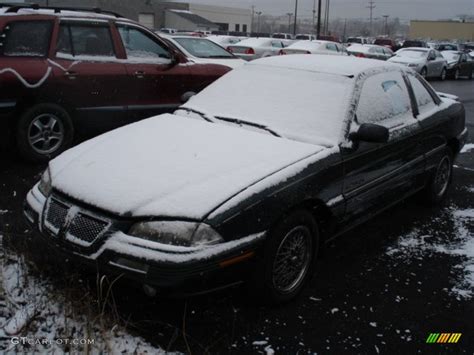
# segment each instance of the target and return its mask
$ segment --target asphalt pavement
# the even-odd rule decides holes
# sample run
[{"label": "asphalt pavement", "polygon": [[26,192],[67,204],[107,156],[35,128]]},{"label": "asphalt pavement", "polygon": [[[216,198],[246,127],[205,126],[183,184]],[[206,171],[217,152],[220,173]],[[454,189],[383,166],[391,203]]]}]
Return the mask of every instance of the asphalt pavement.
[{"label": "asphalt pavement", "polygon": [[[254,353],[299,354],[359,354],[474,353],[474,300],[468,294],[456,291],[463,278],[463,257],[439,251],[441,246],[461,238],[462,233],[472,236],[474,223],[459,225],[458,215],[474,207],[474,152],[462,154],[456,164],[454,180],[448,201],[441,207],[426,207],[416,198],[411,198],[331,243],[320,260],[316,276],[298,299],[280,307],[254,306],[242,289],[230,290],[217,294],[183,300],[174,300],[147,297],[140,291],[130,288],[126,283],[118,284],[114,291],[118,313],[131,324],[131,330],[154,344],[170,350],[186,351],[190,349],[194,354],[250,354]],[[21,238],[28,233],[22,217],[21,208],[24,197],[44,167],[25,164],[10,153],[3,156],[0,168],[0,234],[14,238]],[[437,90],[459,96],[466,108],[470,142],[474,142],[474,80],[431,82]],[[427,344],[426,340],[431,333],[462,333],[458,344]],[[426,238],[436,240],[435,244],[419,244]]]}]

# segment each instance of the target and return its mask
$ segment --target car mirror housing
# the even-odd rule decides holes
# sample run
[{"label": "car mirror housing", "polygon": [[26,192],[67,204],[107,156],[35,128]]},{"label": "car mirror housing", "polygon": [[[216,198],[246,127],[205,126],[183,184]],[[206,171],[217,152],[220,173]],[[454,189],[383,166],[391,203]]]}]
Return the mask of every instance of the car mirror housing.
[{"label": "car mirror housing", "polygon": [[387,143],[389,139],[389,131],[386,127],[376,124],[364,123],[359,127],[358,131],[350,134],[349,137],[352,141],[360,141],[372,143]]}]

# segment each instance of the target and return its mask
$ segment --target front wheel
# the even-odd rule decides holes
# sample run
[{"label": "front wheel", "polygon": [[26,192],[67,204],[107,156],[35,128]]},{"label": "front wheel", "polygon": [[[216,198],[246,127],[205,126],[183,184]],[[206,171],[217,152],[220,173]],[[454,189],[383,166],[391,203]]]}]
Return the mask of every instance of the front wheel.
[{"label": "front wheel", "polygon": [[430,179],[426,187],[425,186],[424,194],[428,202],[432,204],[437,204],[443,201],[446,197],[452,180],[453,164],[453,155],[452,151],[448,148],[446,148],[444,153]]},{"label": "front wheel", "polygon": [[446,79],[447,73],[446,68],[443,68],[440,76],[440,80],[443,81]]},{"label": "front wheel", "polygon": [[453,78],[454,80],[458,80],[460,75],[459,70],[460,69],[456,69],[454,73]]},{"label": "front wheel", "polygon": [[74,133],[73,126],[70,116],[65,110],[58,106],[53,104],[39,104],[26,111],[20,118],[17,126],[16,137],[17,145],[20,155],[25,159],[37,163],[45,162],[57,156],[71,145]]},{"label": "front wheel", "polygon": [[469,73],[468,78],[470,80],[472,80],[474,75],[474,69],[471,69]]},{"label": "front wheel", "polygon": [[286,302],[296,297],[310,277],[319,246],[319,234],[317,224],[310,213],[304,210],[299,210],[282,219],[267,237],[264,249],[264,254],[257,267],[257,271],[253,276],[251,284],[252,288],[258,292],[258,298],[266,303],[275,304]]},{"label": "front wheel", "polygon": [[421,76],[426,79],[428,75],[428,72],[426,67],[423,67],[420,73]]}]

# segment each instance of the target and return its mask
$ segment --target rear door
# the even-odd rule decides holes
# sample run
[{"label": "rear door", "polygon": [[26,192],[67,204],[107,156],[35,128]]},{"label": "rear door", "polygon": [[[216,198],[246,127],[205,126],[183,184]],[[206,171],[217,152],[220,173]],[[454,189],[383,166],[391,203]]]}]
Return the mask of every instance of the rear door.
[{"label": "rear door", "polygon": [[125,66],[117,57],[117,49],[114,44],[109,23],[101,20],[81,20],[69,19],[61,21],[58,32],[55,53],[54,57],[50,59],[50,64],[54,71],[57,94],[61,104],[73,111],[77,129],[89,133],[99,133],[125,124],[127,92],[127,78]]},{"label": "rear door", "polygon": [[365,123],[371,123],[384,126],[389,129],[390,138],[388,143],[351,142],[341,147],[344,163],[345,175],[344,196],[347,201],[347,219],[351,221],[360,220],[402,198],[410,192],[418,188],[422,183],[420,177],[424,170],[424,157],[420,150],[416,135],[420,132],[420,127],[413,114],[412,104],[405,80],[400,71],[374,74],[363,81],[355,115],[351,130],[356,130],[358,125]]},{"label": "rear door", "polygon": [[136,120],[167,112],[172,111],[180,105],[184,93],[195,89],[190,81],[190,71],[189,66],[180,64],[175,61],[173,54],[167,45],[153,34],[141,27],[131,24],[116,24],[127,56],[126,65],[129,81],[129,92],[133,101],[129,106],[129,120]]}]

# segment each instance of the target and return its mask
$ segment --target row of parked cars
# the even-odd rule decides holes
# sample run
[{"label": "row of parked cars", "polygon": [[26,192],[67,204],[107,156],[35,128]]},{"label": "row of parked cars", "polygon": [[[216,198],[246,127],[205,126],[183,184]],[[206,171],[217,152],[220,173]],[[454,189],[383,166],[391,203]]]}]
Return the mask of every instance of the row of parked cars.
[{"label": "row of parked cars", "polygon": [[[231,70],[226,66],[191,60],[186,53],[201,57],[201,44],[174,39],[166,39],[117,14],[13,4],[0,9],[1,110],[12,118],[23,156],[42,161],[55,156],[26,198],[23,214],[52,254],[98,271],[126,277],[145,285],[149,293],[198,294],[246,283],[253,298],[278,304],[295,298],[312,277],[323,244],[414,193],[420,193],[428,203],[440,203],[447,194],[452,177],[453,161],[467,140],[464,107],[452,96],[436,92],[423,78],[407,66],[344,55],[277,55],[258,59]],[[88,119],[100,125],[107,117],[119,125],[162,112],[169,112],[107,132],[65,152],[74,129]],[[212,61],[228,55],[213,48]]]}]

